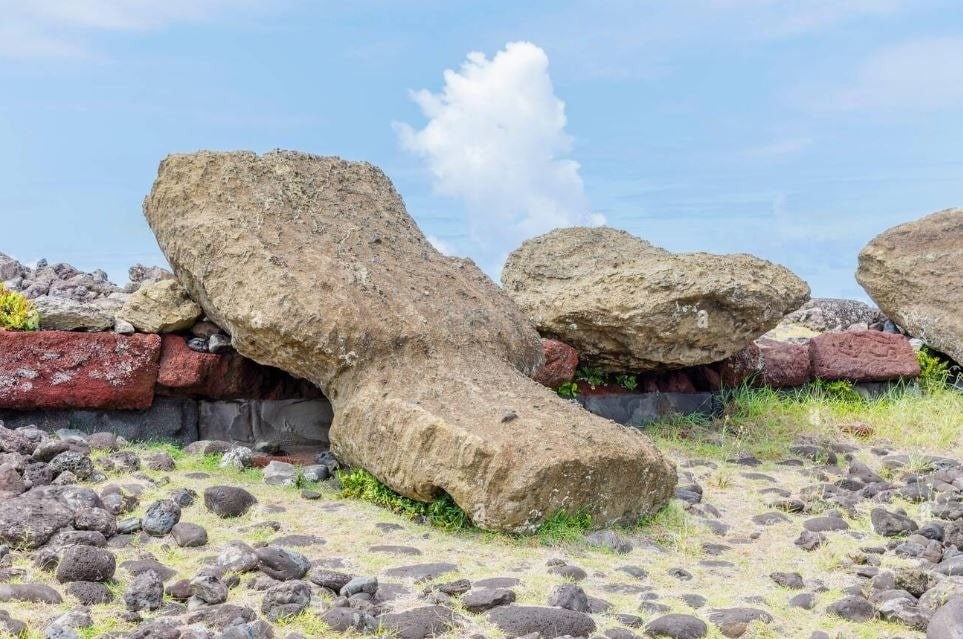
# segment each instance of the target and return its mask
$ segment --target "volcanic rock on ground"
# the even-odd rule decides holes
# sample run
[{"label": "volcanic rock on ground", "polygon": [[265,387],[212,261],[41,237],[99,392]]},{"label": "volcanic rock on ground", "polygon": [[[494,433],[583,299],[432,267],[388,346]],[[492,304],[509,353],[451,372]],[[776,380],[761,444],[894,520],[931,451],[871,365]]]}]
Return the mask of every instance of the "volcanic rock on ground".
[{"label": "volcanic rock on ground", "polygon": [[959,362],[963,362],[963,247],[963,208],[952,208],[889,229],[869,242],[860,253],[856,279],[888,317],[911,334]]},{"label": "volcanic rock on ground", "polygon": [[582,360],[611,371],[642,370],[685,367],[719,361],[735,353],[774,326],[809,298],[809,287],[786,268],[749,255],[674,254],[617,229],[581,227],[558,229],[527,241],[510,255],[501,274],[505,290],[533,321],[541,334],[572,344]]},{"label": "volcanic rock on ground", "polygon": [[[178,278],[211,320],[228,331],[238,352],[316,383],[331,401],[336,413],[330,436],[333,451],[348,465],[366,468],[400,494],[427,502],[447,491],[480,527],[507,530],[529,529],[557,510],[584,511],[599,525],[656,511],[671,497],[676,472],[643,434],[591,415],[528,378],[542,361],[540,340],[524,316],[472,262],[440,255],[419,231],[387,177],[373,165],[279,150],[262,156],[246,152],[168,156],[145,203],[145,214]],[[806,287],[800,284],[781,296],[796,299]],[[770,310],[773,324],[783,314]]]}]

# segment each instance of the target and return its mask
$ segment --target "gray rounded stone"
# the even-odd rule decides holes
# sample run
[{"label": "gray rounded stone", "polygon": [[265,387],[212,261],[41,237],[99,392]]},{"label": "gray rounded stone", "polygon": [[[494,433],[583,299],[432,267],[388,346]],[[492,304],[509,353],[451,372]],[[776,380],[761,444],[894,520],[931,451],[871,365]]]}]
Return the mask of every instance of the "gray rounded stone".
[{"label": "gray rounded stone", "polygon": [[56,578],[61,583],[77,581],[94,582],[103,582],[112,578],[116,569],[116,559],[111,552],[103,548],[91,546],[76,545],[68,547],[63,554],[56,570]]},{"label": "gray rounded stone", "polygon": [[646,625],[645,630],[646,634],[651,637],[667,637],[671,639],[700,639],[708,634],[708,626],[700,619],[691,615],[679,614],[667,614],[654,619]]},{"label": "gray rounded stone", "polygon": [[179,522],[181,514],[181,508],[175,501],[167,499],[155,502],[149,506],[143,517],[141,522],[142,530],[151,536],[160,537],[164,536],[170,533],[174,526]]}]

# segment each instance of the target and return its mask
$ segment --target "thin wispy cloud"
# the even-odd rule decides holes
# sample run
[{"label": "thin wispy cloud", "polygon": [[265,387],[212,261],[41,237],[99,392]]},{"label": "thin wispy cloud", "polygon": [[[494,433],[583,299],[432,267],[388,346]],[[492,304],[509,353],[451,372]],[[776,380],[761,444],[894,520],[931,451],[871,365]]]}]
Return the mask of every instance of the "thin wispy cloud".
[{"label": "thin wispy cloud", "polygon": [[556,227],[603,223],[603,217],[591,213],[577,162],[568,157],[573,142],[565,130],[566,120],[564,104],[555,94],[548,70],[548,57],[542,49],[528,42],[514,42],[490,59],[480,52],[471,52],[460,69],[444,71],[444,88],[437,94],[424,89],[411,95],[429,122],[419,130],[407,124],[395,124],[403,147],[425,160],[436,192],[463,201],[467,214],[468,246],[444,246],[449,252],[456,250],[479,260],[491,272],[498,269],[506,254],[525,239]]},{"label": "thin wispy cloud", "polygon": [[859,66],[850,85],[844,88],[828,92],[825,98],[817,100],[817,106],[827,110],[874,111],[930,111],[963,107],[963,37],[934,37],[905,42],[882,49],[873,54]]},{"label": "thin wispy cloud", "polygon": [[699,50],[713,50],[717,55],[719,47],[738,47],[766,46],[777,42],[798,41],[860,22],[864,24],[891,19],[927,4],[931,0],[689,0],[685,2],[627,2],[623,0],[577,0],[552,13],[538,16],[538,21],[524,26],[525,32],[542,44],[572,74],[585,77],[621,80],[632,79],[651,80],[677,73],[680,58]]},{"label": "thin wispy cloud", "polygon": [[0,0],[0,57],[17,58],[82,58],[97,55],[92,41],[98,32],[132,32],[158,30],[179,23],[201,21],[255,6],[255,0],[30,0]]},{"label": "thin wispy cloud", "polygon": [[790,38],[804,35],[843,24],[852,20],[891,15],[911,5],[910,0],[804,0],[796,1],[776,0],[707,0],[707,7],[728,14],[720,17],[745,18],[746,33],[755,39],[774,40]]},{"label": "thin wispy cloud", "polygon": [[750,148],[745,151],[745,156],[752,159],[775,159],[798,154],[811,146],[814,141],[811,137],[805,136],[791,137],[778,139],[770,143]]}]

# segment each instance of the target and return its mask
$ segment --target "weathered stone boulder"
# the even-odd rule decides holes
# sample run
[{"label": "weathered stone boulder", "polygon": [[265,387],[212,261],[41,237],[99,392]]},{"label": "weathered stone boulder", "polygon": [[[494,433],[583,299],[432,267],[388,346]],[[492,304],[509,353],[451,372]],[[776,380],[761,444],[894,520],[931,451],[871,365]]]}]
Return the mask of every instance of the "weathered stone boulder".
[{"label": "weathered stone boulder", "polygon": [[15,498],[3,500],[0,504],[0,543],[29,548],[36,548],[43,545],[57,532],[72,525],[74,521],[74,515],[68,507],[53,499],[35,497],[24,495]]},{"label": "weathered stone boulder", "polygon": [[834,298],[814,298],[784,317],[779,324],[764,335],[764,339],[802,344],[819,334],[827,332],[854,331],[865,330],[871,328],[882,328],[887,318],[879,309],[857,300]]},{"label": "weathered stone boulder", "polygon": [[952,208],[889,229],[869,242],[860,253],[856,278],[870,296],[890,319],[914,336],[959,362],[963,362],[963,208]]},{"label": "weathered stone boulder", "polygon": [[71,331],[75,330],[102,331],[110,329],[114,323],[114,315],[101,306],[87,302],[81,302],[70,298],[54,296],[43,296],[32,300],[41,317],[41,330],[58,330]]},{"label": "weathered stone boulder", "polygon": [[147,333],[165,333],[188,329],[199,319],[202,313],[200,306],[192,300],[182,286],[174,279],[164,279],[146,283],[133,293],[128,301],[117,314],[117,318],[128,322],[139,331]]},{"label": "weathered stone boulder", "polygon": [[786,316],[781,323],[790,324],[798,324],[818,333],[865,329],[872,325],[884,322],[887,318],[880,310],[858,300],[835,298],[814,298]]},{"label": "weathered stone boulder", "polygon": [[81,409],[85,408],[144,409],[151,405],[158,373],[158,363],[161,341],[158,335],[141,335],[123,336],[110,333],[82,333],[57,331],[23,332],[0,331],[0,409],[53,409],[60,408]]},{"label": "weathered stone boulder", "polygon": [[884,381],[907,377],[917,377],[921,371],[915,352],[908,339],[902,335],[869,330],[856,332],[825,333],[814,338],[808,343],[813,375],[819,379],[834,380],[846,380],[854,382]]},{"label": "weathered stone boulder", "polygon": [[526,531],[557,510],[587,510],[599,525],[657,510],[672,496],[675,470],[640,432],[591,415],[528,378],[541,361],[541,344],[524,316],[472,262],[441,256],[419,231],[387,177],[373,165],[280,150],[260,156],[250,152],[173,155],[162,162],[156,182],[145,202],[145,214],[177,276],[210,319],[230,333],[234,347],[243,355],[314,382],[332,402],[336,414],[330,433],[333,451],[347,464],[366,468],[399,493],[425,502],[448,492],[478,525],[492,529]]},{"label": "weathered stone boulder", "polygon": [[583,361],[611,371],[635,371],[684,367],[720,361],[736,352],[777,324],[785,314],[798,308],[809,296],[808,285],[785,268],[749,255],[673,254],[620,230],[603,227],[558,229],[527,241],[510,255],[501,274],[505,291],[528,314],[542,335],[572,344]]}]

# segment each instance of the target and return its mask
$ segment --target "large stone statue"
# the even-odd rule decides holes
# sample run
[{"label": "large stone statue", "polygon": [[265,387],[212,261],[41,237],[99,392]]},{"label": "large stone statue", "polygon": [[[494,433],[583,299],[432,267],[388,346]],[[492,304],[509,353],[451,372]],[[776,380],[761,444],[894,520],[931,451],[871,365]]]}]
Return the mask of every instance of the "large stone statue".
[{"label": "large stone statue", "polygon": [[446,491],[480,527],[509,531],[527,531],[558,510],[589,512],[598,525],[634,518],[658,509],[672,496],[676,471],[641,433],[592,415],[527,378],[542,359],[539,338],[523,313],[470,261],[441,256],[423,236],[384,173],[370,164],[279,150],[259,156],[249,152],[173,155],[164,160],[145,206],[146,216],[178,278],[211,319],[230,332],[238,352],[316,383],[332,402],[336,414],[330,435],[333,450],[348,464],[365,468],[402,495],[428,502]]}]

